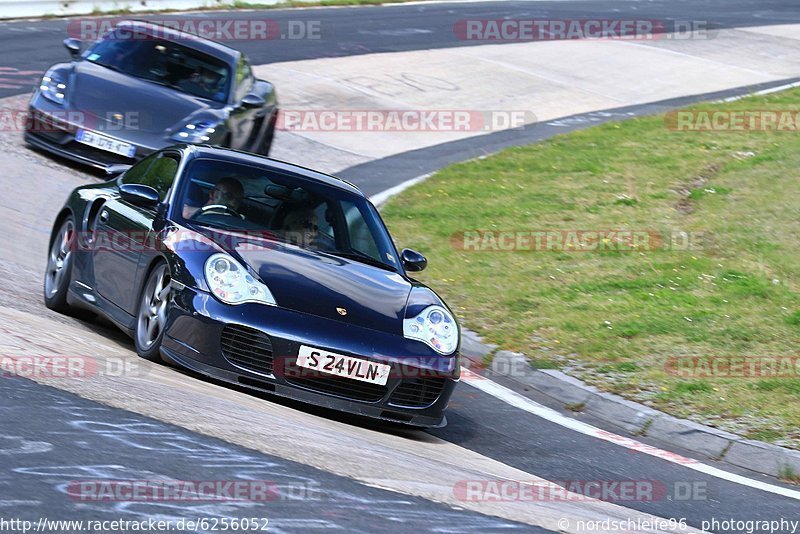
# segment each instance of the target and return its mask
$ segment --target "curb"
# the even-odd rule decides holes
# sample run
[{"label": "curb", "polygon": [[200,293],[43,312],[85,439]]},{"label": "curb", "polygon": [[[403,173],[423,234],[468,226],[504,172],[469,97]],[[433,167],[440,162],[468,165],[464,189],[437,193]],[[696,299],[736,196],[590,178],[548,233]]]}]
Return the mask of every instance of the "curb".
[{"label": "curb", "polygon": [[[547,396],[566,407],[580,407],[580,411],[621,428],[635,436],[645,436],[671,443],[709,459],[778,478],[789,473],[800,474],[800,451],[744,438],[738,435],[675,417],[616,395],[602,391],[560,371],[534,369],[523,354],[503,350],[497,351],[497,346],[483,343],[477,334],[462,327],[461,355],[469,361],[471,366],[479,369],[484,367],[483,358],[495,352],[490,368],[493,374],[507,378]],[[434,171],[419,175],[369,198],[379,210],[390,198],[433,175]],[[800,86],[795,77],[781,84],[720,99],[715,101],[732,101],[753,95],[761,95]]]},{"label": "curb", "polygon": [[[547,396],[565,406],[580,407],[579,411],[622,428],[633,436],[644,436],[670,443],[712,460],[724,462],[737,467],[776,477],[791,473],[800,473],[800,452],[775,445],[747,439],[735,434],[669,415],[611,393],[604,392],[558,370],[534,369],[523,354],[501,350],[496,353],[489,369],[492,374],[507,378]],[[462,354],[473,365],[481,368],[483,358],[497,348],[482,343],[476,333],[463,329]]]},{"label": "curb", "polygon": [[[581,412],[622,428],[633,436],[645,436],[671,443],[709,459],[779,478],[788,473],[800,473],[800,452],[775,445],[747,439],[735,434],[669,415],[611,393],[604,392],[558,370],[541,370],[533,368],[523,354],[500,350],[495,353],[490,368],[493,374],[507,378],[547,396],[564,406],[581,407]],[[497,346],[484,343],[478,334],[462,327],[461,355],[469,361],[471,366],[479,369],[484,367],[483,359],[497,350]],[[369,198],[379,208],[389,199],[407,188],[428,178],[432,174],[426,174],[406,181],[383,193]]]}]

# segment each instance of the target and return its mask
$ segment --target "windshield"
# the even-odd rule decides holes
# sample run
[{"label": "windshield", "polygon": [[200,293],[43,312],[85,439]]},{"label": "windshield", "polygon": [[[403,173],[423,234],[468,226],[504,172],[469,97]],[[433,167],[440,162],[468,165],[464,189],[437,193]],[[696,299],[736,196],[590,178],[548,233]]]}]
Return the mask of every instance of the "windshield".
[{"label": "windshield", "polygon": [[199,157],[190,163],[175,203],[174,218],[219,229],[246,233],[263,238],[287,243],[301,247],[397,271],[398,265],[393,246],[376,210],[361,196],[308,179],[255,166]]},{"label": "windshield", "polygon": [[202,98],[222,103],[226,102],[230,77],[230,69],[224,62],[211,56],[176,43],[155,38],[146,39],[126,37],[118,30],[111,33],[83,54],[86,60],[120,72]]}]

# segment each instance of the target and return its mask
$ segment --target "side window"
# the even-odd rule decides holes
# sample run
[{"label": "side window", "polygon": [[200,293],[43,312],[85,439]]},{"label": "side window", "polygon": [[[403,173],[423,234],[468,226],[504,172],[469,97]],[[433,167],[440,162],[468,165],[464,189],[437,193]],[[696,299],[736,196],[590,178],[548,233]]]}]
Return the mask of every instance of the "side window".
[{"label": "side window", "polygon": [[254,77],[249,63],[246,56],[242,55],[237,66],[236,77],[236,84],[235,99],[238,102],[251,91],[254,83]]},{"label": "side window", "polygon": [[353,203],[348,201],[342,201],[341,205],[345,216],[350,245],[353,249],[366,254],[380,261],[385,261],[380,255],[378,247],[359,207]]},{"label": "side window", "polygon": [[145,158],[135,164],[122,175],[120,184],[135,184],[142,183],[143,178],[151,164],[154,162],[158,155],[157,153]]},{"label": "side window", "polygon": [[153,164],[148,170],[142,182],[142,184],[151,186],[158,191],[161,201],[164,201],[171,187],[176,176],[179,161],[176,155],[168,154],[162,154]]},{"label": "side window", "polygon": [[169,154],[154,154],[146,158],[127,171],[122,178],[122,183],[127,184],[141,184],[150,186],[157,190],[162,201],[164,201],[176,175],[179,161],[177,155]]},{"label": "side window", "polygon": [[334,229],[329,220],[329,216],[330,210],[327,203],[323,202],[317,206],[314,210],[319,232],[325,234],[332,242],[335,238]]}]

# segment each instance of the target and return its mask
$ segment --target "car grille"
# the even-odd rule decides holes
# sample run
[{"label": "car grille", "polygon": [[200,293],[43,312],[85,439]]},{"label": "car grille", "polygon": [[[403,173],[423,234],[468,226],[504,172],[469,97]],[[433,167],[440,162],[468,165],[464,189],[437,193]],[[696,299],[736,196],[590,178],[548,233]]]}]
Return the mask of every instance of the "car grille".
[{"label": "car grille", "polygon": [[353,379],[335,376],[330,377],[317,375],[313,376],[300,376],[304,371],[292,364],[292,368],[286,367],[284,378],[291,384],[315,391],[347,399],[368,402],[376,402],[382,399],[387,392],[386,386],[369,383]]},{"label": "car grille", "polygon": [[72,134],[64,131],[54,129],[52,130],[45,130],[29,132],[28,133],[33,136],[42,138],[46,141],[60,145],[66,144],[73,138]]},{"label": "car grille", "polygon": [[224,356],[230,363],[248,370],[264,374],[273,374],[273,362],[272,345],[268,336],[262,332],[251,328],[237,325],[225,325],[221,335],[221,349]]},{"label": "car grille", "polygon": [[427,407],[434,403],[441,393],[445,384],[445,379],[441,378],[416,378],[404,380],[394,391],[389,400],[389,404],[397,406],[410,407]]}]

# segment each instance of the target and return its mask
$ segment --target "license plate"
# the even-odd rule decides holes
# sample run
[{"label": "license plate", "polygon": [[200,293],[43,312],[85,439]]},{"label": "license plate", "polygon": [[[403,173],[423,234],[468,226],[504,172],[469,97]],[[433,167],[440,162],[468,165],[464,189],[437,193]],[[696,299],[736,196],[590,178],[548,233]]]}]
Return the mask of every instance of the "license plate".
[{"label": "license plate", "polygon": [[297,360],[297,366],[318,371],[325,374],[329,374],[375,384],[386,385],[391,368],[391,365],[382,364],[338,354],[307,346],[301,344]]},{"label": "license plate", "polygon": [[76,136],[76,141],[93,147],[127,157],[133,157],[137,148],[129,143],[123,142],[107,136],[88,130],[78,129]]}]

